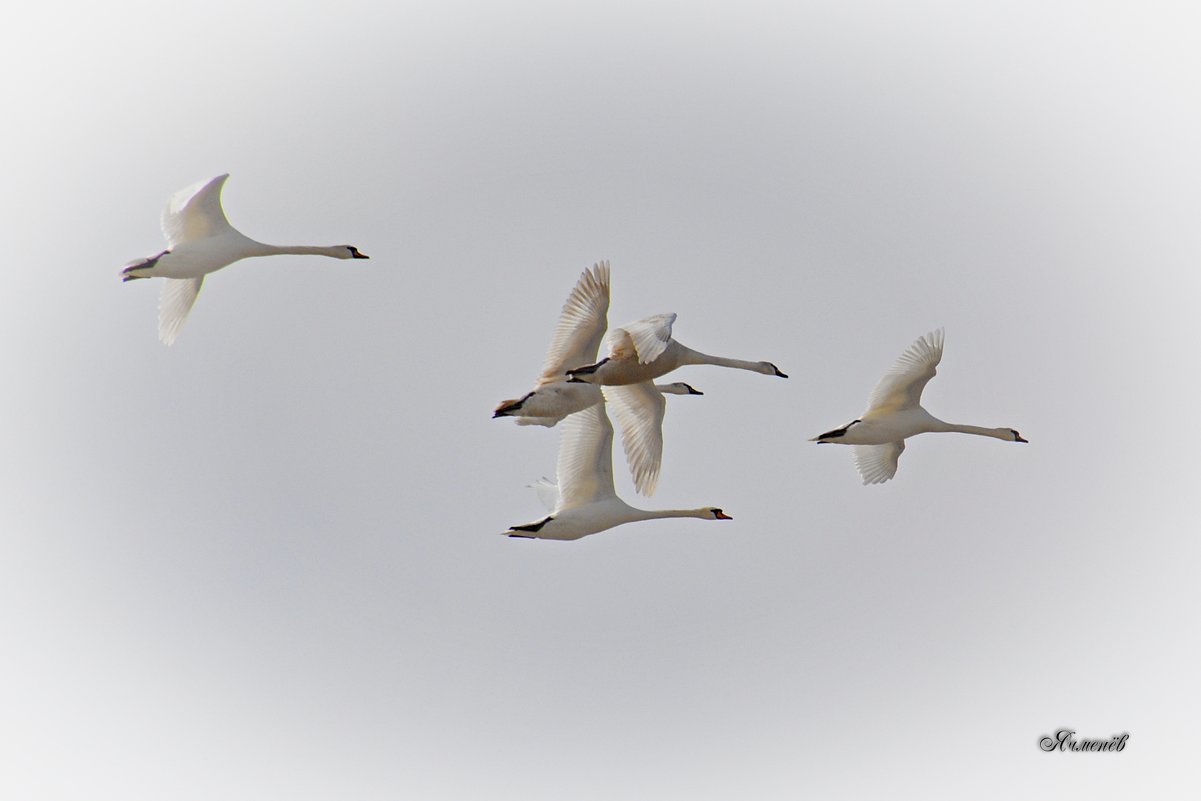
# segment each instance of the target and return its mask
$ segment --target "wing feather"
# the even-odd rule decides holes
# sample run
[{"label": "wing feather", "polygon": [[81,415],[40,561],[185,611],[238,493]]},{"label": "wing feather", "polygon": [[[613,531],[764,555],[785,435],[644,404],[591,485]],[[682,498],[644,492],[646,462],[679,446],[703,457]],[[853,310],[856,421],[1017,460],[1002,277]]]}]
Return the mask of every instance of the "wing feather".
[{"label": "wing feather", "polygon": [[942,358],[944,334],[941,328],[916,340],[898,359],[877,385],[869,397],[867,410],[864,415],[901,410],[918,405],[925,386],[936,375],[936,368]]},{"label": "wing feather", "polygon": [[223,174],[209,180],[192,185],[175,193],[170,199],[161,216],[161,227],[170,249],[184,242],[193,241],[215,235],[231,227],[222,208],[220,195],[228,174]]},{"label": "wing feather", "polygon": [[568,416],[559,426],[561,430],[556,470],[559,489],[559,511],[616,496],[613,480],[612,463],[613,429],[602,402]]},{"label": "wing feather", "polygon": [[540,381],[543,383],[563,379],[567,370],[595,362],[600,344],[607,326],[607,316],[610,300],[610,268],[606,260],[584,270],[564,304],[544,362]]},{"label": "wing feather", "polygon": [[674,313],[665,313],[651,316],[622,326],[611,331],[607,340],[611,358],[625,358],[636,356],[640,364],[645,364],[651,362],[662,354],[671,340],[672,327],[678,316]]},{"label": "wing feather", "polygon": [[159,339],[166,345],[172,345],[187,318],[203,283],[203,276],[197,278],[185,279],[163,278],[164,283],[161,291],[158,312]]},{"label": "wing feather", "polygon": [[894,477],[897,469],[899,458],[905,447],[904,440],[899,440],[895,442],[877,445],[852,445],[855,463],[865,485],[882,483]]},{"label": "wing feather", "polygon": [[641,494],[649,496],[654,493],[660,473],[663,445],[662,427],[666,406],[665,396],[649,381],[628,385],[603,387],[605,397],[613,416],[622,430],[622,444],[636,489]]}]

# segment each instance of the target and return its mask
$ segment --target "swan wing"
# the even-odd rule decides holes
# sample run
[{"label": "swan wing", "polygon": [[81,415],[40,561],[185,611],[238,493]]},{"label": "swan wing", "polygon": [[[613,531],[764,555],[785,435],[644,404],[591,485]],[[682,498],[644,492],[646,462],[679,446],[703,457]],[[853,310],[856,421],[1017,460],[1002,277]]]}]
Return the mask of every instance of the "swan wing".
[{"label": "swan wing", "polygon": [[553,481],[544,477],[528,486],[536,492],[536,495],[548,511],[553,512],[558,504],[559,500],[559,492],[557,484]]},{"label": "swan wing", "polygon": [[928,382],[934,377],[943,352],[943,329],[940,328],[916,340],[898,359],[877,385],[871,394],[865,414],[896,411],[917,406],[920,402],[921,394]]},{"label": "swan wing", "polygon": [[198,278],[184,279],[165,278],[160,297],[158,312],[159,338],[166,346],[173,344],[187,317],[195,301],[203,281],[203,276]]},{"label": "swan wing", "polygon": [[562,379],[568,369],[595,363],[599,347],[607,326],[607,315],[610,299],[610,270],[608,262],[604,260],[583,272],[564,304],[543,365],[541,381],[546,382]]},{"label": "swan wing", "polygon": [[611,331],[607,341],[610,351],[610,357],[616,359],[636,357],[639,363],[645,364],[655,360],[662,354],[671,340],[672,328],[677,316],[674,312],[650,316]]},{"label": "swan wing", "polygon": [[660,473],[663,446],[662,427],[666,406],[666,397],[649,381],[628,385],[603,387],[606,400],[614,418],[622,430],[622,444],[636,489],[641,494],[649,496],[654,493]]},{"label": "swan wing", "polygon": [[170,199],[161,216],[161,227],[170,249],[184,242],[193,241],[220,234],[231,228],[221,205],[220,195],[228,174],[223,174],[209,180],[192,185],[175,193]]},{"label": "swan wing", "polygon": [[905,447],[904,440],[900,440],[890,443],[875,445],[852,445],[855,463],[865,485],[882,483],[894,477],[897,469],[899,458]]},{"label": "swan wing", "polygon": [[612,463],[613,429],[602,402],[568,416],[559,426],[561,432],[556,470],[559,489],[559,504],[556,511],[589,504],[616,496],[613,480]]}]

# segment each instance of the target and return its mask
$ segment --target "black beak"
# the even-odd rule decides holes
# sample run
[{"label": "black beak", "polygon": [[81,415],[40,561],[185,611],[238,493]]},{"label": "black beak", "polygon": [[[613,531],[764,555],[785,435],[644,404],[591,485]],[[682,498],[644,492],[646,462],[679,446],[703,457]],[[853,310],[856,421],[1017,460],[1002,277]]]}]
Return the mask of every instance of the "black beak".
[{"label": "black beak", "polygon": [[352,258],[357,259],[369,259],[370,257],[365,254],[361,253],[357,248],[351,247],[350,250],[351,250]]},{"label": "black beak", "polygon": [[1028,440],[1024,439],[1020,434],[1015,434],[1015,441],[1018,442],[1024,443],[1028,443]]},{"label": "black beak", "polygon": [[696,389],[690,385],[686,383],[681,382],[687,391],[687,394],[694,395],[703,395],[704,393]]}]

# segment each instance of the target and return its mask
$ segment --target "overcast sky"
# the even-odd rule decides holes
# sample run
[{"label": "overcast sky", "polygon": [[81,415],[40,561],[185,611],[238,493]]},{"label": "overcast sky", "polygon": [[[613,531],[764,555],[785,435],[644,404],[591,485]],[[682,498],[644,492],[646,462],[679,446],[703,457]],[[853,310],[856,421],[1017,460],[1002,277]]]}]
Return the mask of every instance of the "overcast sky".
[{"label": "overcast sky", "polygon": [[[0,202],[9,242],[0,324],[5,356],[0,518],[0,797],[48,801],[439,799],[1153,798],[1197,793],[1198,683],[1196,312],[1201,254],[1201,14],[1192,3],[403,3],[171,2],[25,4],[0,32],[6,171]],[[528,483],[554,471],[557,433],[489,419],[495,402],[526,392],[538,372],[561,304],[582,269],[603,258],[613,264],[611,324],[676,311],[675,336],[703,352],[776,363],[790,380],[698,366],[675,373],[707,394],[670,400],[659,492],[637,499],[618,458],[618,494],[646,508],[721,506],[734,521],[654,520],[569,543],[511,540],[496,534],[544,513]],[[172,191],[227,171],[226,214],[246,235],[275,244],[356,244],[370,262],[288,257],[250,261],[211,276],[173,349],[156,340],[157,281],[119,282],[120,265],[163,248],[158,215]],[[910,441],[893,482],[863,488],[848,449],[805,441],[858,415],[878,378],[917,336],[945,325],[945,356],[923,402],[947,421],[1018,428],[1031,444],[932,434]],[[1122,754],[1042,753],[1037,740],[1065,726],[1094,739],[1130,733]]]}]

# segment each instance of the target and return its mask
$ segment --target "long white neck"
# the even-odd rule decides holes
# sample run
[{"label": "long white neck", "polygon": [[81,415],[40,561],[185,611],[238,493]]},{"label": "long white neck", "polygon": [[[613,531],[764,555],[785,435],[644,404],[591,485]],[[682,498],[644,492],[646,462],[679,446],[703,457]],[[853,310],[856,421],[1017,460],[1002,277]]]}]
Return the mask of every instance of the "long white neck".
[{"label": "long white neck", "polygon": [[248,248],[253,256],[290,255],[317,255],[338,258],[346,258],[350,255],[345,246],[279,246],[256,242],[252,242],[252,245]]},{"label": "long white neck", "polygon": [[775,375],[775,370],[769,365],[763,362],[756,362],[710,355],[679,345],[680,351],[680,364],[711,365],[740,369],[771,375]]},{"label": "long white neck", "polygon": [[674,518],[712,518],[709,508],[699,508],[701,509],[679,510],[653,510],[633,509],[636,514],[635,520],[644,520]]},{"label": "long white neck", "polygon": [[947,423],[936,419],[937,426],[931,429],[935,432],[950,432],[970,434],[985,436],[1006,440],[1013,440],[1012,430],[1008,428],[988,428],[971,425]]}]

